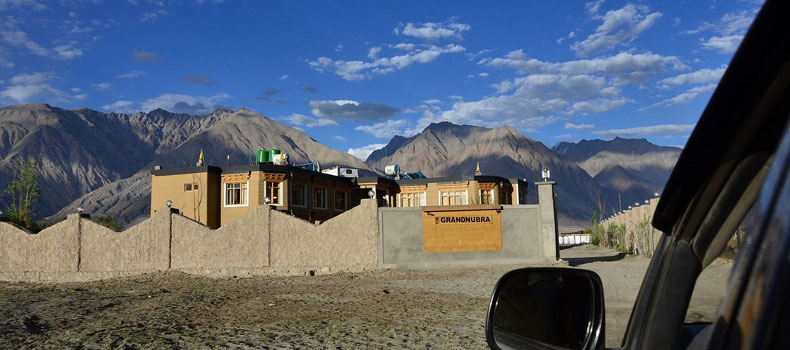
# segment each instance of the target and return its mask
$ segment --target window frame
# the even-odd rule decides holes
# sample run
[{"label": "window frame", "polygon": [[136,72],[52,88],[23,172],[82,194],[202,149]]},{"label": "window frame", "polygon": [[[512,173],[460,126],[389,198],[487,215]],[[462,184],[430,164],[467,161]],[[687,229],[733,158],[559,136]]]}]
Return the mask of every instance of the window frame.
[{"label": "window frame", "polygon": [[[328,188],[324,186],[315,186],[314,184],[313,189],[313,208],[316,209],[321,209],[325,210],[328,209],[328,202],[327,198],[328,192]],[[318,190],[322,190],[322,195],[320,196],[323,201],[323,206],[320,206],[316,205],[316,202],[319,197],[316,191],[320,191]]]},{"label": "window frame", "polygon": [[[290,205],[294,207],[305,208],[307,207],[307,187],[308,187],[306,183],[295,182],[290,184]],[[294,194],[293,190],[298,187],[302,187],[302,204],[298,204],[294,202],[294,198],[298,198]]]},{"label": "window frame", "polygon": [[[344,211],[348,210],[348,192],[346,191],[338,190],[334,190],[334,210],[337,211]],[[340,210],[337,206],[337,202],[338,196],[339,193],[343,195],[343,208],[341,209]]]},{"label": "window frame", "polygon": [[[494,196],[494,189],[489,189],[485,190],[480,188],[479,193],[479,198],[480,204],[495,204],[496,200]],[[483,194],[484,192],[489,194],[489,202],[487,203],[483,203]]]},{"label": "window frame", "polygon": [[[439,206],[451,206],[468,205],[469,201],[468,194],[468,189],[463,190],[439,190]],[[455,204],[444,204],[444,193],[453,193],[452,197],[454,198],[457,197],[459,192],[463,192],[462,199],[462,204],[453,203]]]},{"label": "window frame", "polygon": [[[223,185],[223,207],[249,207],[249,181],[244,182],[225,182]],[[228,204],[227,200],[228,185],[244,184],[244,188],[240,187],[239,190],[244,190],[244,197],[243,195],[244,202],[241,204]]]},{"label": "window frame", "polygon": [[[271,201],[269,205],[279,206],[283,206],[283,185],[284,181],[264,181],[263,186],[264,198],[268,196]],[[275,202],[273,196],[269,196],[269,191],[268,187],[270,183],[274,183],[278,184],[277,195],[277,202]]]},{"label": "window frame", "polygon": [[[426,206],[426,200],[427,196],[425,191],[421,191],[423,192],[414,192],[398,193],[398,198],[397,196],[398,204],[397,202],[398,207],[419,207]],[[416,205],[406,206],[403,205],[403,197],[406,196],[414,196],[418,198],[420,203]],[[412,201],[414,201],[414,198],[412,198]]]}]

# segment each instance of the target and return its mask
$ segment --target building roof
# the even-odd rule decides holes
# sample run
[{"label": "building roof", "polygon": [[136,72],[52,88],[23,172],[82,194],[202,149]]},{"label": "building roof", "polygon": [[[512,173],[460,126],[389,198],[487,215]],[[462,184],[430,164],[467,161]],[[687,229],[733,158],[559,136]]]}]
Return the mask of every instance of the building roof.
[{"label": "building roof", "polygon": [[514,182],[509,179],[498,176],[488,175],[474,175],[476,176],[467,175],[465,176],[457,176],[433,178],[407,179],[395,180],[398,185],[405,186],[409,186],[424,185],[430,183],[461,183],[470,181],[485,182],[496,182],[505,181],[510,183]]},{"label": "building roof", "polygon": [[290,165],[277,165],[270,163],[262,163],[258,164],[231,166],[222,168],[214,166],[196,166],[166,169],[152,170],[150,175],[160,176],[210,172],[214,173],[233,174],[244,173],[254,171],[259,171],[269,173],[282,173],[301,174],[330,181],[351,183],[355,180],[352,178],[340,177],[297,167]]},{"label": "building roof", "polygon": [[202,166],[192,166],[176,168],[152,170],[150,173],[151,175],[160,176],[175,175],[197,173],[222,173],[222,169],[215,166],[204,165]]}]

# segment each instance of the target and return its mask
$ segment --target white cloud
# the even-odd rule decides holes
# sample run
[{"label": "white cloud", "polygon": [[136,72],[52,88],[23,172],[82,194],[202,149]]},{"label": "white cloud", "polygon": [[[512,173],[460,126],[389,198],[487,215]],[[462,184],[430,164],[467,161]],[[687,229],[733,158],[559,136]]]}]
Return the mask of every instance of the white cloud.
[{"label": "white cloud", "polygon": [[715,83],[702,86],[698,86],[690,89],[673,97],[653,104],[641,110],[662,106],[665,106],[678,104],[690,101],[702,93],[713,90],[718,86]]},{"label": "white cloud", "polygon": [[346,142],[347,140],[348,139],[344,136],[338,135],[334,136],[333,135],[332,139],[341,142]]},{"label": "white cloud", "polygon": [[338,44],[335,48],[334,51],[340,53],[338,52],[342,52],[344,47],[342,44]]},{"label": "white cloud", "polygon": [[693,130],[695,124],[665,124],[663,125],[658,125],[620,129],[614,129],[597,131],[593,131],[593,133],[607,137],[632,137],[653,135],[654,136],[670,136],[687,133]]},{"label": "white cloud", "polygon": [[601,4],[605,1],[603,0],[598,0],[593,2],[589,2],[585,4],[585,10],[586,8],[588,14],[592,17],[597,16],[599,12]]},{"label": "white cloud", "polygon": [[8,9],[12,9],[24,7],[28,7],[32,9],[37,11],[41,11],[47,8],[45,5],[36,0],[0,0],[0,12]]},{"label": "white cloud", "polygon": [[124,113],[130,113],[134,111],[132,107],[133,102],[124,100],[120,100],[110,104],[102,106],[102,109],[107,110],[105,111]]},{"label": "white cloud", "polygon": [[394,29],[395,34],[402,34],[406,36],[410,36],[416,38],[431,41],[446,38],[453,38],[462,39],[462,33],[471,29],[472,28],[468,24],[458,23],[451,21],[450,22],[440,23],[436,23],[428,22],[419,24],[407,23],[405,26],[401,25]]},{"label": "white cloud", "polygon": [[0,47],[0,67],[5,68],[12,68],[16,65],[14,63],[5,57],[5,55],[4,51],[2,47]]},{"label": "white cloud", "polygon": [[355,130],[364,132],[372,135],[378,138],[384,138],[388,139],[398,134],[402,133],[403,128],[406,126],[407,122],[406,120],[393,120],[395,119],[382,122],[376,123],[372,125],[365,125],[357,126]]},{"label": "white cloud", "polygon": [[111,86],[111,84],[106,82],[102,82],[102,83],[91,84],[91,86],[98,90],[108,90]]},{"label": "white cloud", "polygon": [[400,44],[392,45],[389,47],[392,48],[407,51],[412,51],[416,48],[415,44],[411,43],[398,43]]},{"label": "white cloud", "polygon": [[724,14],[717,22],[713,23],[705,22],[696,28],[685,32],[685,34],[695,34],[705,32],[712,32],[717,34],[706,39],[700,37],[700,44],[703,49],[711,50],[723,54],[728,54],[734,52],[737,48],[742,40],[748,28],[751,24],[757,11],[756,10],[750,11],[745,10],[738,12],[732,12]]},{"label": "white cloud", "polygon": [[380,120],[389,118],[399,111],[398,109],[384,104],[376,103],[362,103],[351,100],[325,100],[321,101],[310,101],[309,104],[312,109],[312,114],[319,117],[328,118],[332,120]]},{"label": "white cloud", "polygon": [[612,110],[621,106],[630,100],[620,96],[621,90],[611,85],[605,78],[591,75],[543,74],[533,74],[503,82],[494,86],[498,90],[496,94],[476,101],[455,101],[450,109],[442,111],[427,111],[414,129],[407,130],[407,134],[418,132],[432,122],[449,121],[458,124],[467,124],[493,126],[510,125],[524,131],[533,132],[539,128],[557,121],[559,117],[569,117],[582,113],[600,113]]},{"label": "white cloud", "polygon": [[82,55],[83,54],[82,50],[73,46],[73,44],[67,44],[65,45],[61,45],[54,47],[54,50],[60,59],[72,59]]},{"label": "white cloud", "polygon": [[431,105],[440,103],[441,101],[437,99],[429,99],[427,100],[423,100],[422,103]]},{"label": "white cloud", "polygon": [[168,12],[162,9],[157,9],[157,10],[150,12],[144,14],[141,19],[141,22],[147,22],[155,20],[162,16],[166,15],[167,13]]},{"label": "white cloud", "polygon": [[49,56],[49,51],[40,45],[29,38],[25,32],[18,30],[14,30],[12,31],[0,31],[0,41],[10,45],[20,47],[24,47],[32,53],[36,55],[43,56]]},{"label": "white cloud", "polygon": [[373,47],[369,49],[369,51],[367,57],[373,60],[377,59],[379,52],[383,49],[380,47]]},{"label": "white cloud", "polygon": [[597,15],[600,3],[594,5],[593,18],[602,20],[603,22],[594,33],[590,35],[584,40],[575,42],[571,47],[578,55],[583,57],[599,51],[612,49],[625,42],[629,42],[635,39],[645,30],[649,28],[654,24],[656,20],[663,15],[659,12],[650,12],[646,6],[629,4],[620,9],[606,12],[603,16]]},{"label": "white cloud", "polygon": [[67,94],[64,92],[51,86],[50,83],[54,78],[53,74],[36,72],[28,74],[20,74],[13,77],[9,80],[10,85],[0,92],[0,101],[10,101],[14,103],[44,102],[53,103],[63,103],[68,102]]},{"label": "white cloud", "polygon": [[482,72],[477,75],[480,77],[488,77],[489,75],[490,74],[486,72]]},{"label": "white cloud", "polygon": [[504,58],[490,58],[482,59],[477,63],[497,67],[505,67],[514,69],[521,73],[551,73],[574,74],[604,74],[616,78],[618,83],[639,82],[644,80],[650,75],[662,72],[669,68],[676,70],[689,69],[680,59],[674,56],[665,56],[649,53],[635,54],[624,52],[611,56],[560,62],[549,62],[527,57],[522,50],[510,51]]},{"label": "white cloud", "polygon": [[461,46],[452,44],[443,47],[433,46],[423,49],[416,49],[405,54],[375,59],[366,62],[357,60],[348,61],[344,60],[336,60],[326,57],[320,57],[313,61],[308,61],[309,65],[318,72],[331,72],[349,81],[369,79],[374,76],[391,73],[397,70],[405,69],[415,63],[429,63],[444,54],[464,52],[465,48]]},{"label": "white cloud", "polygon": [[706,40],[701,39],[701,46],[705,49],[716,51],[723,54],[732,53],[736,51],[738,47],[744,36],[742,35],[730,35],[721,37],[719,36],[714,36]]},{"label": "white cloud", "polygon": [[286,74],[283,75],[278,79],[282,81],[289,79],[289,76]]},{"label": "white cloud", "polygon": [[52,74],[36,72],[37,73],[25,74],[20,74],[15,76],[10,79],[10,83],[18,85],[28,85],[45,83],[49,81],[53,78]]},{"label": "white cloud", "polygon": [[386,146],[386,144],[372,144],[356,148],[349,148],[346,152],[362,160],[366,160],[371,153]]},{"label": "white cloud", "polygon": [[149,51],[142,51],[134,50],[132,56],[135,61],[140,62],[159,64],[163,63],[163,61],[155,52]]},{"label": "white cloud", "polygon": [[580,130],[590,130],[595,128],[596,127],[592,124],[580,124],[566,123],[565,125],[565,129]]},{"label": "white cloud", "polygon": [[334,120],[323,118],[315,118],[296,113],[294,113],[286,117],[280,118],[283,120],[295,125],[301,126],[312,127],[317,127],[333,125],[339,125]]},{"label": "white cloud", "polygon": [[87,94],[76,94],[78,95],[74,95],[73,97],[78,100],[85,100],[87,98]]},{"label": "white cloud", "polygon": [[213,112],[216,108],[220,106],[220,102],[229,99],[231,96],[221,91],[220,93],[207,97],[168,93],[143,101],[141,110],[146,111],[150,111],[159,108],[167,110],[171,112],[198,115],[207,114]]},{"label": "white cloud", "polygon": [[688,73],[681,74],[676,76],[663,79],[657,82],[658,87],[668,88],[672,85],[699,84],[706,83],[718,82],[721,78],[726,70],[727,66],[725,65],[715,69],[711,69],[707,68]]},{"label": "white cloud", "polygon": [[120,74],[115,77],[117,78],[128,79],[132,79],[140,77],[145,75],[145,73],[141,71],[135,70],[133,70],[126,73]]}]

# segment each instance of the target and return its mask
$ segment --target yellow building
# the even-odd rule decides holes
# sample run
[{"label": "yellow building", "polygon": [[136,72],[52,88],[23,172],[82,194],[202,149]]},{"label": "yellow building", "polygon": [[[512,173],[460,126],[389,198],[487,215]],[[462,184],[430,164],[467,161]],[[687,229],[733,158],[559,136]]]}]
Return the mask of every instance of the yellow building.
[{"label": "yellow building", "polygon": [[257,206],[269,204],[272,208],[312,222],[325,221],[359,204],[361,199],[375,197],[380,207],[449,206],[464,206],[492,204],[526,204],[527,181],[518,179],[510,180],[502,177],[485,175],[394,180],[390,177],[375,176],[361,177],[343,177],[327,174],[289,165],[277,165],[270,163],[225,167],[199,166],[170,169],[156,169],[151,172],[151,216],[158,210],[166,209],[168,201],[185,216],[213,228],[219,227],[246,214]]},{"label": "yellow building", "polygon": [[477,176],[462,176],[439,178],[407,179],[394,181],[398,184],[398,192],[396,198],[395,206],[402,207],[429,206],[449,206],[491,204],[507,205],[512,204],[525,204],[528,186],[526,180],[518,179],[508,179],[497,176],[475,175]]},{"label": "yellow building", "polygon": [[391,180],[379,177],[366,178],[368,182],[361,189],[356,178],[339,177],[288,165],[276,165],[269,163],[256,164],[221,168],[210,166],[200,166],[171,169],[156,169],[152,171],[151,206],[151,216],[158,210],[166,209],[167,200],[185,216],[213,228],[218,227],[244,215],[257,206],[267,204],[265,199],[273,208],[312,222],[327,220],[359,204],[362,198],[368,198],[368,191],[372,189],[383,195],[385,191],[398,186]]},{"label": "yellow building", "polygon": [[177,208],[184,215],[213,228],[220,227],[220,199],[219,186],[222,169],[212,166],[197,166],[173,169],[156,169],[151,172],[151,217],[158,210],[167,210],[167,202],[171,201],[173,208]]}]

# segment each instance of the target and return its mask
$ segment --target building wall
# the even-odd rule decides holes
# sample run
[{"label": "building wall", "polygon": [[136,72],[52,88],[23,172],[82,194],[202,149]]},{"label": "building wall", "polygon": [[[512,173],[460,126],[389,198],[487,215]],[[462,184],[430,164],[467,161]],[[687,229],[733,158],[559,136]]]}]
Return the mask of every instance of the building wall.
[{"label": "building wall", "polygon": [[[197,173],[166,175],[152,175],[151,204],[151,217],[158,210],[167,209],[166,204],[167,200],[172,200],[174,208],[178,208],[183,215],[212,227],[219,227],[218,209],[219,211],[219,203],[216,196],[219,191],[219,174],[211,172],[195,172]],[[185,191],[184,184],[198,184],[198,190]]]},{"label": "building wall", "polygon": [[[262,190],[261,186],[263,185],[261,177],[261,172],[255,171],[236,174],[221,174],[220,197],[220,211],[221,227],[240,217],[248,213],[257,206],[263,204],[261,194]],[[247,204],[242,206],[226,206],[226,183],[247,182]]]},{"label": "building wall", "polygon": [[[422,185],[402,185],[401,193],[425,192],[426,196],[426,201],[425,206],[441,206],[441,201],[440,192],[447,191],[466,191],[467,195],[467,205],[474,205],[481,204],[480,190],[484,187],[488,190],[493,190],[493,204],[503,204],[516,203],[515,201],[509,200],[513,193],[512,188],[507,193],[508,198],[503,198],[501,191],[501,184],[497,182],[493,183],[485,182],[481,183],[475,180],[454,183],[444,183],[432,182]],[[396,202],[394,206],[401,206]],[[418,187],[422,189],[417,190]]]}]

